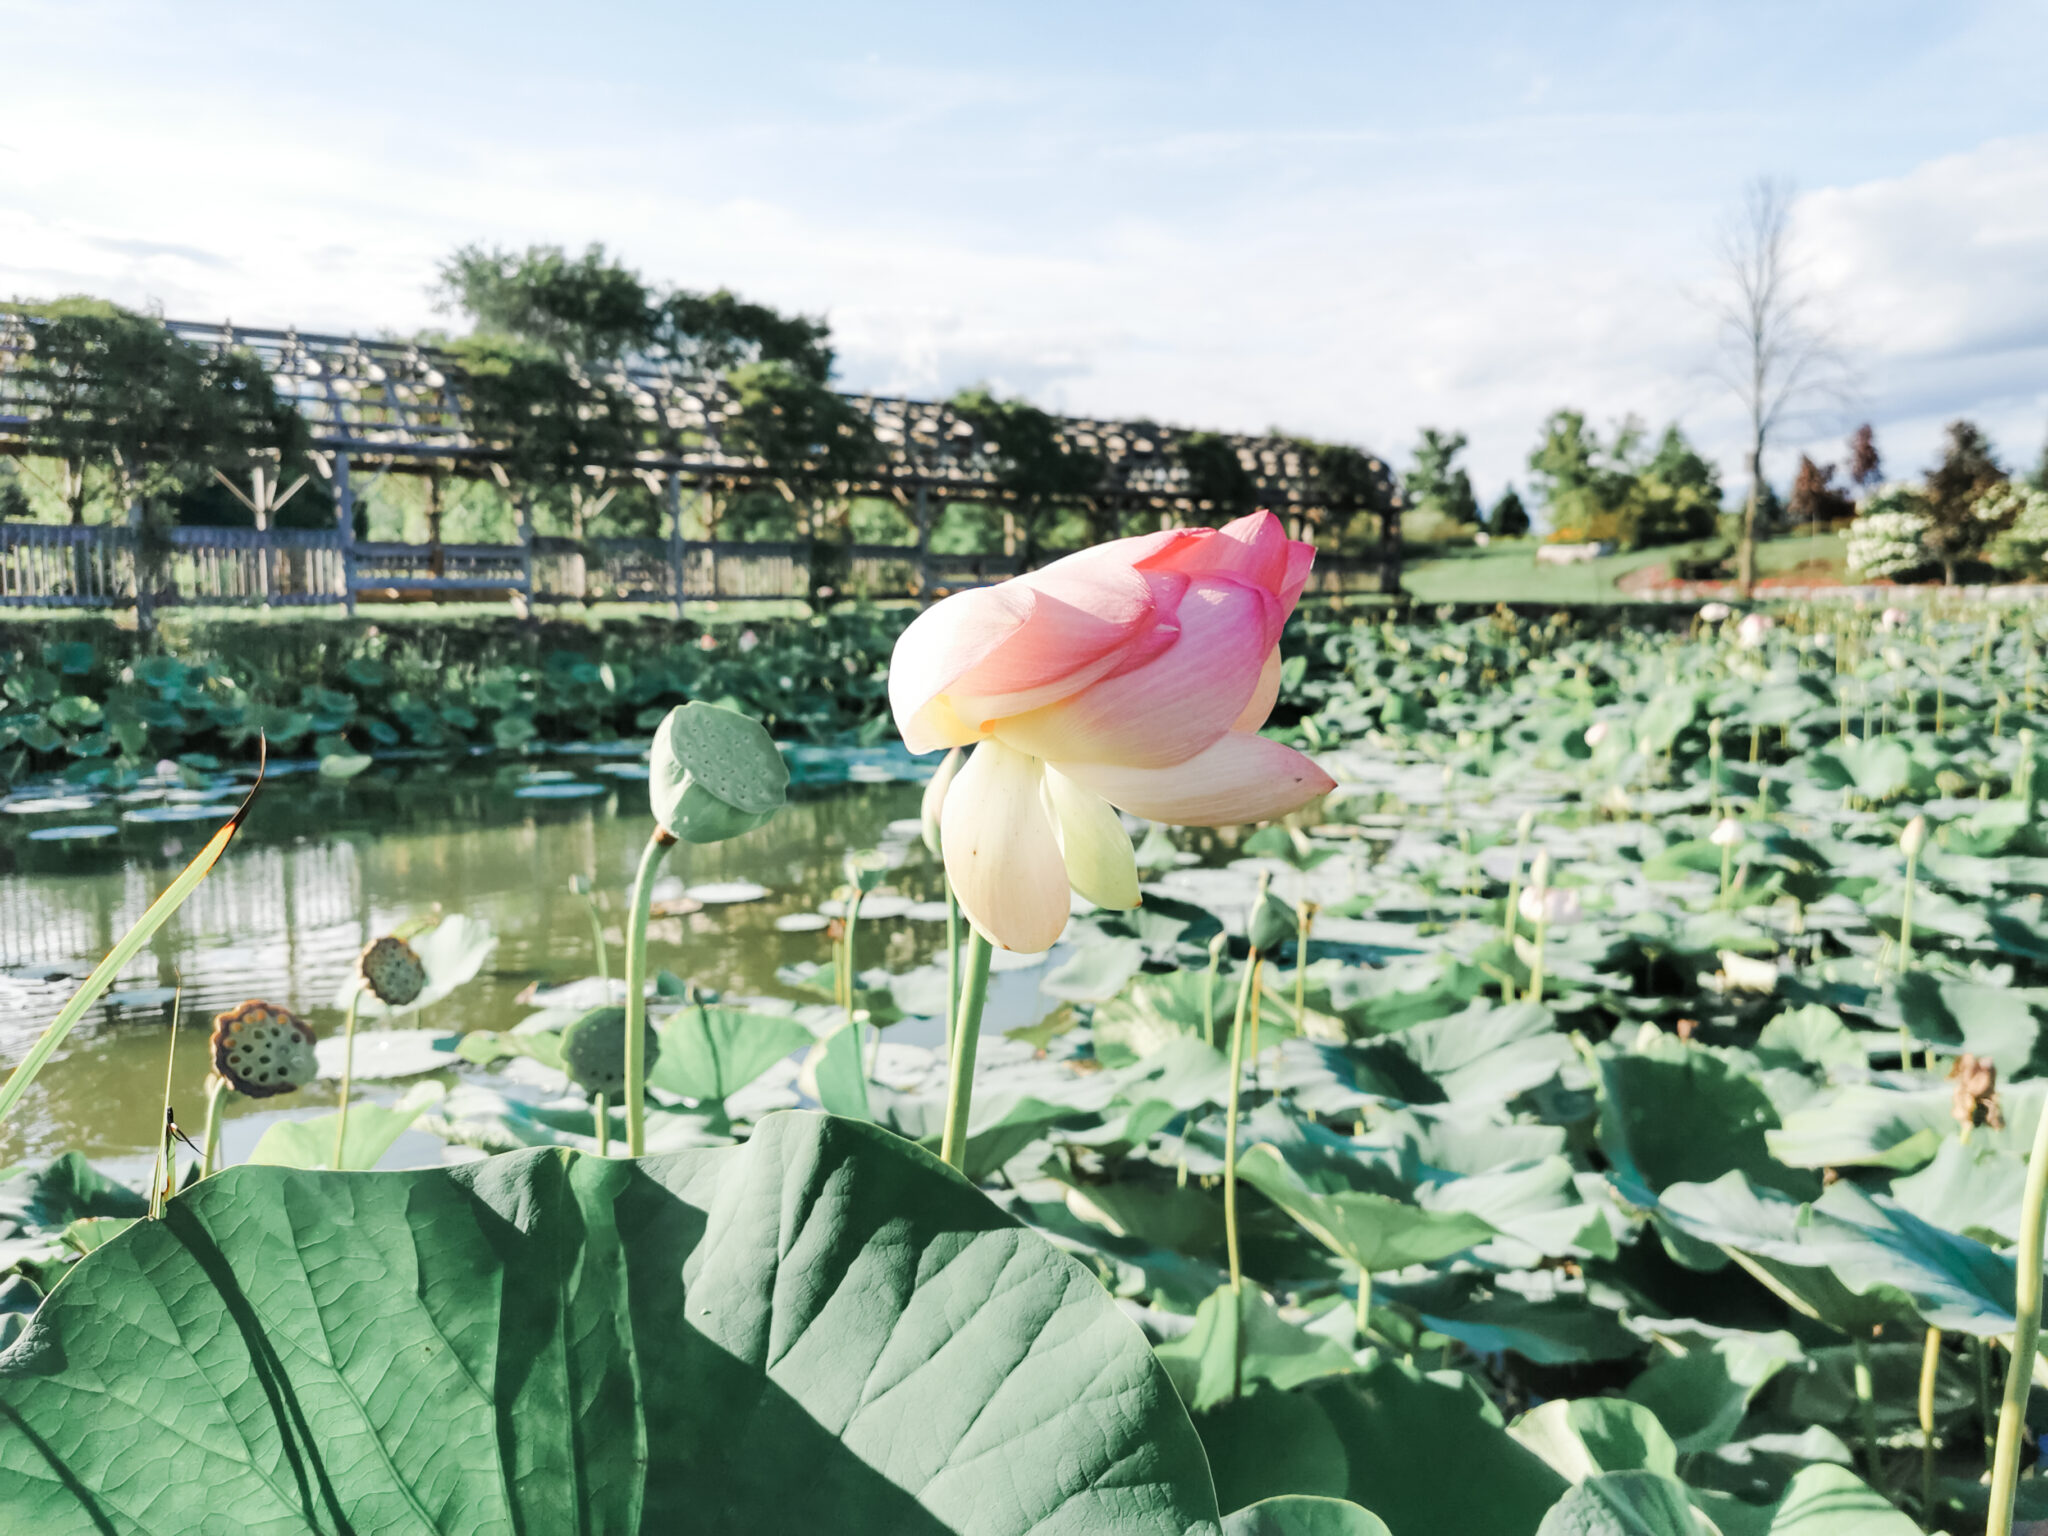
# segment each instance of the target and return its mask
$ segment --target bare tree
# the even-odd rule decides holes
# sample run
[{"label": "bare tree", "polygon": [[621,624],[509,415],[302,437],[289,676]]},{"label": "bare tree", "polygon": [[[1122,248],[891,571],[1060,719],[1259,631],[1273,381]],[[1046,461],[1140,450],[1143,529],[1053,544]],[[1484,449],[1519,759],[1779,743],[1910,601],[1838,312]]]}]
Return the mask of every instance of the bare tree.
[{"label": "bare tree", "polygon": [[1756,523],[1764,486],[1763,460],[1766,447],[1792,412],[1821,398],[1846,395],[1846,370],[1832,336],[1813,317],[1810,292],[1802,284],[1790,250],[1788,227],[1793,195],[1790,185],[1767,177],[1751,182],[1739,208],[1721,229],[1718,246],[1721,281],[1711,304],[1721,329],[1719,377],[1741,398],[1747,414],[1749,493],[1744,506],[1738,568],[1740,592],[1747,598],[1754,586]]}]

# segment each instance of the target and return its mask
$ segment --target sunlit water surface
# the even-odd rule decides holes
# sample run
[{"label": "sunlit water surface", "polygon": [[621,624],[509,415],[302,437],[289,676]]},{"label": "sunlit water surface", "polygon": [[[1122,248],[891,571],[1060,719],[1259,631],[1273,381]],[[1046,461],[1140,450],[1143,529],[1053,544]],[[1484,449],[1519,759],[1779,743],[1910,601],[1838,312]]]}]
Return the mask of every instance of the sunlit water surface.
[{"label": "sunlit water surface", "polygon": [[[568,888],[572,875],[591,878],[603,909],[616,975],[627,890],[649,827],[644,786],[631,767],[562,760],[502,767],[403,765],[334,784],[307,772],[273,777],[231,851],[77,1028],[0,1133],[0,1165],[73,1147],[125,1174],[145,1165],[160,1118],[175,989],[183,987],[171,1102],[189,1129],[203,1116],[208,1031],[215,1012],[259,996],[305,1015],[323,1037],[342,1023],[332,1000],[365,942],[439,906],[487,921],[500,937],[480,976],[428,1011],[423,1025],[436,1031],[511,1027],[531,1011],[520,999],[531,990],[594,974],[593,937],[586,904]],[[10,1068],[87,974],[222,821],[236,794],[221,786],[43,807],[18,793],[0,814],[0,1063]],[[649,963],[725,993],[814,998],[776,981],[778,967],[830,956],[825,932],[778,932],[776,918],[815,910],[841,881],[844,852],[890,843],[902,861],[888,888],[923,903],[941,895],[937,871],[904,822],[918,813],[919,786],[892,782],[792,792],[792,803],[768,825],[730,843],[671,855],[666,896],[706,882],[755,881],[767,897],[653,922]],[[902,970],[942,952],[944,923],[900,917],[861,924],[859,964]],[[317,1113],[333,1101],[329,1083],[262,1103],[231,1098],[222,1138],[229,1157],[240,1156],[278,1115]],[[549,781],[601,785],[575,798],[533,797]],[[95,836],[51,836],[65,828],[110,829]],[[439,1147],[410,1147],[415,1162]]]}]

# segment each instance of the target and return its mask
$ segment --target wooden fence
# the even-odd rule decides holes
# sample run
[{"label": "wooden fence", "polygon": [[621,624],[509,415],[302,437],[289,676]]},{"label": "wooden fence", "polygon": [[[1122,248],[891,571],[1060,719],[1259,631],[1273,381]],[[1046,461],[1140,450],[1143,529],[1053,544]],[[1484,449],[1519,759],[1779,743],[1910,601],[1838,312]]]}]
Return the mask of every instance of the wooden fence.
[{"label": "wooden fence", "polygon": [[[138,608],[145,621],[159,607],[356,606],[357,602],[455,598],[532,605],[613,602],[665,604],[680,612],[688,601],[859,596],[880,599],[931,596],[1008,579],[1024,568],[1018,556],[941,554],[908,545],[849,545],[614,538],[581,541],[537,536],[520,545],[438,545],[356,541],[339,532],[181,526],[162,533],[115,525],[69,526],[0,522],[0,607]],[[1364,593],[1380,591],[1379,564],[1325,555],[1319,560],[1311,591]]]}]

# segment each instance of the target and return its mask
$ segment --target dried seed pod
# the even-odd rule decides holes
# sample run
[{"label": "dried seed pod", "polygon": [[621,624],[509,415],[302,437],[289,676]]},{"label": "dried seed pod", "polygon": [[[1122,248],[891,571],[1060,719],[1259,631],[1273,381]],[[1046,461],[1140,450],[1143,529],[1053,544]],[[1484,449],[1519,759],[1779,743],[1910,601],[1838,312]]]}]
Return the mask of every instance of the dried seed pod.
[{"label": "dried seed pod", "polygon": [[386,1007],[404,1007],[412,1003],[425,988],[427,977],[423,962],[410,945],[394,934],[378,939],[364,949],[358,959],[357,972],[363,986]]},{"label": "dried seed pod", "polygon": [[1982,1126],[1991,1129],[2004,1129],[2004,1120],[1997,1092],[1997,1068],[1991,1060],[1966,1053],[1958,1058],[1948,1075],[1955,1084],[1952,1097],[1952,1114],[1962,1127]]},{"label": "dried seed pod", "polygon": [[[566,1028],[561,1038],[561,1054],[569,1077],[588,1094],[603,1093],[616,1103],[625,1088],[625,1009],[617,1004],[589,1010]],[[659,1039],[651,1024],[644,1024],[644,1064],[651,1071],[660,1054]]]},{"label": "dried seed pod", "polygon": [[214,1068],[232,1089],[252,1097],[266,1097],[303,1088],[318,1075],[314,1031],[306,1022],[282,1007],[259,1000],[250,1000],[216,1016],[211,1041]]}]

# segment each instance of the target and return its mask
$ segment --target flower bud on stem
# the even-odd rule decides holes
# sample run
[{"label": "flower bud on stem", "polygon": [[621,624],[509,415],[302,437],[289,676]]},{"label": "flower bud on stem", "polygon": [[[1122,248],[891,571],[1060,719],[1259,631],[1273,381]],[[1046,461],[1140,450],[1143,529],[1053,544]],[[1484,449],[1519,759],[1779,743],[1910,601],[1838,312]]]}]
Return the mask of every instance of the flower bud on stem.
[{"label": "flower bud on stem", "polygon": [[334,1150],[331,1159],[331,1167],[336,1170],[342,1169],[352,1081],[352,1054],[360,1000],[365,989],[359,985],[351,991],[344,1027],[343,1069],[341,1078]]}]

